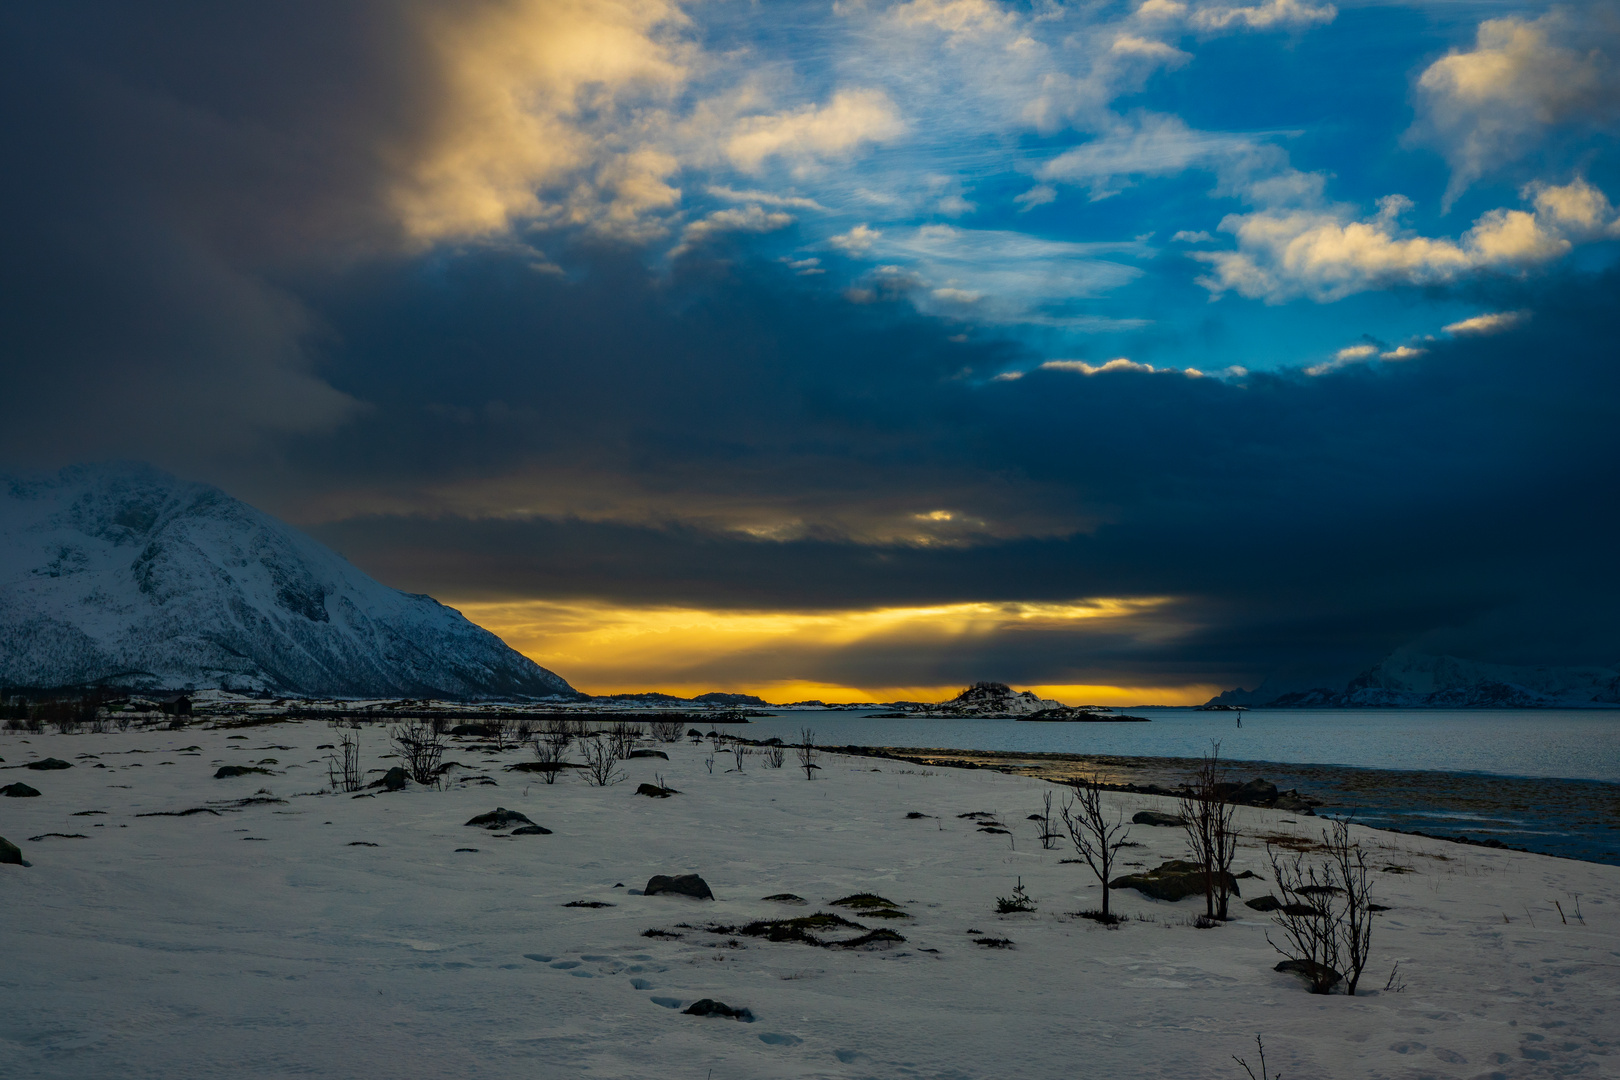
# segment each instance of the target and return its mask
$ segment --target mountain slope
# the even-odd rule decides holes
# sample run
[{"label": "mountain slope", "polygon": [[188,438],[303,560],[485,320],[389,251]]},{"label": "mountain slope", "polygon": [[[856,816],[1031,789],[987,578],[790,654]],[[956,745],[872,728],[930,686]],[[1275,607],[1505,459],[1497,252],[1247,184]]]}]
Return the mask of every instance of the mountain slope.
[{"label": "mountain slope", "polygon": [[1208,704],[1274,707],[1541,708],[1549,707],[1576,708],[1620,706],[1620,668],[1520,667],[1487,663],[1400,649],[1348,681],[1342,689],[1319,687],[1304,689],[1269,688],[1264,684],[1255,691],[1235,690],[1219,695]]},{"label": "mountain slope", "polygon": [[314,540],[211,486],[185,482],[143,465],[69,467],[53,477],[0,477],[0,683],[44,687],[100,683],[147,687],[223,687],[334,696],[575,697],[570,685],[436,600],[384,587]]}]

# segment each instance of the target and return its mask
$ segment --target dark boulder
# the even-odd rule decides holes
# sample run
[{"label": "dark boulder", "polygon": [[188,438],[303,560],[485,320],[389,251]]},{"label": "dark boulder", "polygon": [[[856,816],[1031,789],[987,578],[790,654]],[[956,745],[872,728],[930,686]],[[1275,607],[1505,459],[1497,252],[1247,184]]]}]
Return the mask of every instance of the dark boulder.
[{"label": "dark boulder", "polygon": [[1245,902],[1247,907],[1260,912],[1270,912],[1280,909],[1284,905],[1276,897],[1268,894]]},{"label": "dark boulder", "polygon": [[717,1000],[705,998],[698,1001],[683,1011],[688,1016],[733,1018],[745,1022],[753,1022],[754,1016],[748,1008],[735,1009]]},{"label": "dark boulder", "polygon": [[807,905],[807,901],[803,898],[795,894],[787,893],[778,893],[761,898],[765,901],[788,904],[799,906]]},{"label": "dark boulder", "polygon": [[686,734],[686,737],[693,738],[703,738],[702,734],[697,728],[689,728]]},{"label": "dark boulder", "polygon": [[[1111,888],[1132,888],[1152,898],[1173,902],[1192,896],[1204,896],[1205,882],[1203,870],[1198,863],[1180,860],[1171,860],[1150,871],[1120,877],[1109,883]],[[1229,892],[1233,895],[1241,895],[1236,880],[1228,873],[1224,876]]]},{"label": "dark boulder", "polygon": [[475,816],[466,822],[466,826],[479,827],[489,830],[496,830],[521,825],[533,825],[534,823],[520,812],[506,810],[505,808],[498,808],[491,812]]},{"label": "dark boulder", "polygon": [[215,779],[239,777],[252,774],[275,775],[271,770],[258,767],[228,766],[221,766],[214,775]]},{"label": "dark boulder", "polygon": [[1151,826],[1166,827],[1183,827],[1186,823],[1184,819],[1176,815],[1149,810],[1143,810],[1135,814],[1132,819],[1132,823]]},{"label": "dark boulder", "polygon": [[67,769],[73,767],[72,763],[52,757],[36,761],[27,763],[23,766],[31,770],[42,771]]},{"label": "dark boulder", "polygon": [[1278,789],[1276,784],[1257,778],[1236,789],[1227,799],[1231,802],[1240,805],[1259,807],[1272,807],[1278,799]]},{"label": "dark boulder", "polygon": [[13,798],[30,797],[39,797],[41,793],[27,784],[17,782],[0,788],[0,795]]},{"label": "dark boulder", "polygon": [[0,864],[9,864],[25,866],[32,865],[23,858],[20,848],[0,836]]},{"label": "dark boulder", "polygon": [[707,883],[696,873],[674,876],[656,875],[649,879],[644,890],[644,895],[676,894],[702,899],[714,899],[713,893]]},{"label": "dark boulder", "polygon": [[541,826],[532,824],[513,829],[510,835],[514,836],[525,835],[549,835],[553,831]]},{"label": "dark boulder", "polygon": [[665,760],[669,760],[669,756],[666,752],[654,749],[636,749],[629,752],[628,759],[656,758]]},{"label": "dark boulder", "polygon": [[381,780],[376,783],[388,791],[397,791],[402,790],[406,787],[408,780],[407,773],[403,767],[396,766],[390,768]]}]

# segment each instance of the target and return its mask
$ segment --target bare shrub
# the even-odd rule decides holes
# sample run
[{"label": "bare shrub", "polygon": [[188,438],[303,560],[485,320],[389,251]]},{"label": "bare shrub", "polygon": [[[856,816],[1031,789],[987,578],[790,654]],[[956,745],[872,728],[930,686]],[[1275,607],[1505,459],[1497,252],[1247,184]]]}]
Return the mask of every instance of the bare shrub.
[{"label": "bare shrub", "polygon": [[678,720],[661,720],[651,721],[649,725],[652,737],[661,743],[674,743],[679,741],[682,736],[683,722]]},{"label": "bare shrub", "polygon": [[639,726],[620,721],[614,723],[608,728],[607,735],[617,759],[626,759],[638,740],[645,735]]},{"label": "bare shrub", "polygon": [[533,723],[529,717],[521,717],[516,720],[514,729],[516,742],[520,745],[529,741],[533,733]]},{"label": "bare shrub", "polygon": [[740,773],[744,771],[747,758],[752,754],[752,748],[738,742],[734,747],[735,769]]},{"label": "bare shrub", "polygon": [[431,723],[419,720],[412,720],[390,729],[390,742],[410,779],[419,784],[426,785],[434,783],[439,777],[439,766],[445,747],[442,735],[434,729]]},{"label": "bare shrub", "polygon": [[358,736],[344,733],[340,737],[340,745],[328,756],[329,778],[333,791],[356,792],[363,786],[363,774]]},{"label": "bare shrub", "polygon": [[1236,805],[1227,800],[1222,790],[1223,769],[1218,758],[1220,743],[1212,739],[1211,751],[1202,758],[1189,783],[1187,791],[1180,799],[1179,808],[1193,859],[1202,869],[1205,886],[1206,917],[1227,921],[1229,898],[1233,880],[1230,875],[1230,867],[1235,856],[1238,834],[1234,826]]},{"label": "bare shrub", "polygon": [[625,774],[617,768],[621,757],[612,738],[598,735],[581,740],[580,744],[584,762],[584,773],[587,783],[593,786],[605,787],[625,780]]},{"label": "bare shrub", "polygon": [[773,769],[781,769],[785,762],[785,748],[780,746],[767,746],[761,751],[766,767]]},{"label": "bare shrub", "polygon": [[1274,1077],[1269,1075],[1265,1061],[1263,1042],[1261,1038],[1257,1033],[1256,1039],[1261,1073],[1257,1076],[1246,1060],[1233,1055],[1233,1060],[1243,1067],[1250,1080],[1283,1080],[1280,1074]]},{"label": "bare shrub", "polygon": [[[558,766],[563,765],[563,748],[554,742],[542,740],[537,740],[532,744],[538,762],[545,765]],[[561,769],[556,767],[541,769],[541,776],[544,783],[549,784],[554,784]]]},{"label": "bare shrub", "polygon": [[1273,915],[1284,942],[1268,941],[1307,978],[1312,993],[1327,994],[1343,979],[1348,994],[1354,995],[1370,952],[1371,927],[1370,878],[1363,851],[1350,839],[1348,822],[1334,821],[1323,833],[1324,861],[1307,863],[1303,853],[1284,854],[1267,845],[1273,877],[1282,905]]},{"label": "bare shrub", "polygon": [[813,780],[815,771],[820,767],[816,765],[815,732],[811,729],[805,726],[801,731],[801,741],[796,750],[797,757],[804,772],[807,780]]},{"label": "bare shrub", "polygon": [[1111,817],[1104,807],[1101,782],[1096,773],[1081,773],[1075,788],[1075,797],[1060,808],[1061,818],[1072,844],[1099,880],[1102,891],[1101,914],[1106,920],[1110,915],[1110,881],[1113,861],[1129,835],[1129,826],[1124,823],[1123,812],[1117,809]]},{"label": "bare shrub", "polygon": [[1040,832],[1040,838],[1043,849],[1052,850],[1064,836],[1054,830],[1054,823],[1052,806],[1053,800],[1053,792],[1048,788],[1043,794],[1043,811],[1032,818],[1037,821]]}]

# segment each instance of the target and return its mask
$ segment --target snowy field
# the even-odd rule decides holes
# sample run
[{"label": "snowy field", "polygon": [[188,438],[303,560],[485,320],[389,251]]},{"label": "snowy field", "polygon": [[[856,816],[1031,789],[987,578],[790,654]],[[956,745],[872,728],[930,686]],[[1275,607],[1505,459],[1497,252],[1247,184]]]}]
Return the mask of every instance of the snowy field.
[{"label": "snowy field", "polygon": [[[569,775],[553,786],[499,766],[532,757],[452,745],[456,784],[360,798],[328,793],[324,745],[338,736],[323,723],[216,730],[0,737],[6,767],[53,755],[75,768],[0,772],[42,791],[39,798],[0,798],[0,830],[34,865],[0,868],[0,1076],[21,1077],[603,1077],[735,1080],[782,1077],[1240,1077],[1261,1033],[1274,1077],[1620,1076],[1620,868],[1357,830],[1376,857],[1373,957],[1358,997],[1309,995],[1298,978],[1274,972],[1266,918],[1233,901],[1237,921],[1206,931],[1190,925],[1202,898],[1171,904],[1118,890],[1113,903],[1133,920],[1115,931],[1065,913],[1097,906],[1097,884],[1070,848],[1042,850],[1031,815],[1049,786],[1035,779],[825,756],[815,781],[752,757],[739,775],[729,755],[686,743],[665,747],[672,760],[629,761],[627,783],[596,789]],[[886,950],[849,951],[706,932],[702,927],[819,912],[896,930],[907,940]],[[1244,808],[1238,868],[1271,877],[1255,835],[1320,832],[1312,819]],[[1125,860],[1151,867],[1186,854],[1179,830],[1134,826]],[[716,901],[639,894],[651,875],[695,872],[708,880]],[[498,806],[523,812],[552,835],[500,836],[463,823]],[[863,890],[895,900],[911,918],[875,921],[828,903]],[[704,997],[753,1011],[753,1023],[685,1015],[679,1010]],[[1039,907],[1034,914],[994,915],[1019,878]],[[369,769],[393,765],[382,731],[360,731]],[[656,773],[682,794],[661,800],[635,794]],[[257,765],[274,773],[214,780],[218,765]],[[1172,808],[1153,796],[1118,796],[1123,811]],[[1012,836],[980,832],[972,811],[992,812]],[[763,901],[784,891],[807,899],[806,908]],[[228,809],[264,789],[281,800]],[[1396,960],[1404,992],[1382,989]],[[1245,898],[1266,893],[1267,883],[1243,880]],[[210,806],[222,813],[139,817]],[[1012,948],[985,948],[975,938],[1010,938]]]}]

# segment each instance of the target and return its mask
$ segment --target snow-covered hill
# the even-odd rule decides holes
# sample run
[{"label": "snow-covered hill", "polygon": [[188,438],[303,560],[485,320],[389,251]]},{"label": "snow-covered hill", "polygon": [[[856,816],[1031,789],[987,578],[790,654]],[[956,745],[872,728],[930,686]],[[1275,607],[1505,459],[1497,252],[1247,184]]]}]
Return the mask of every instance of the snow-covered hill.
[{"label": "snow-covered hill", "polygon": [[1255,691],[1235,690],[1218,695],[1209,704],[1257,706],[1261,707],[1560,708],[1614,707],[1620,704],[1620,668],[1520,667],[1487,663],[1400,649],[1348,681],[1344,688],[1316,687],[1297,689],[1262,686]]},{"label": "snow-covered hill", "polygon": [[217,687],[338,696],[575,697],[567,683],[434,599],[386,588],[307,536],[208,485],[185,482],[144,465],[75,466],[53,476],[0,478],[0,684],[46,688],[97,683],[153,688]]}]

